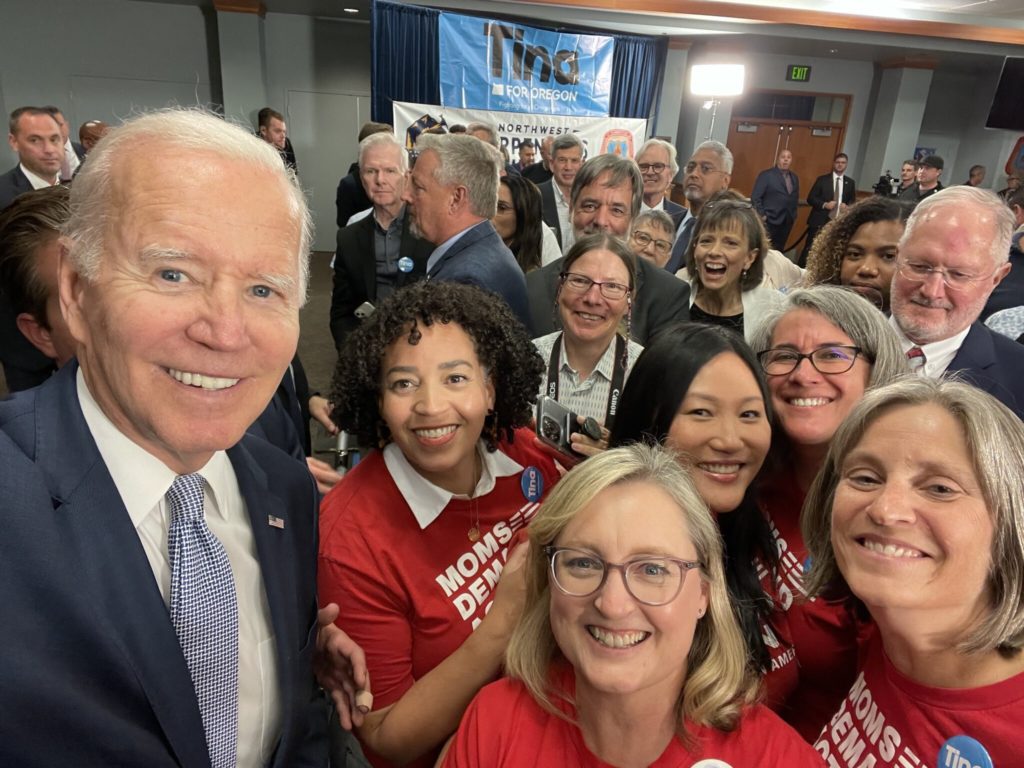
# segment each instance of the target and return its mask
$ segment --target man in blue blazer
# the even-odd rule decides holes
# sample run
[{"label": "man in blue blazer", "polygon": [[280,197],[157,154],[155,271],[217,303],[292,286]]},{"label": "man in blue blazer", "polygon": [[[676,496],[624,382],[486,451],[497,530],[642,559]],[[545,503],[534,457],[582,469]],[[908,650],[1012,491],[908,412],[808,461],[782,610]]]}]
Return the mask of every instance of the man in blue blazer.
[{"label": "man in blue blazer", "polygon": [[954,371],[992,395],[1024,418],[1024,347],[988,329],[977,320],[993,290],[1009,272],[1009,242],[1015,223],[1013,214],[993,192],[968,186],[953,186],[921,201],[909,219],[899,249],[899,255],[891,293],[892,322],[915,372],[934,378]]},{"label": "man in blue blazer", "polygon": [[751,196],[751,202],[762,216],[773,248],[785,252],[788,239],[796,219],[799,195],[799,179],[790,169],[793,157],[792,152],[784,148],[779,154],[775,166],[760,173],[757,178]]},{"label": "man in blue blazer", "polygon": [[508,247],[503,243],[490,221],[496,212],[501,157],[489,144],[471,136],[427,134],[416,143],[420,153],[407,184],[404,199],[412,216],[412,232],[436,246],[427,261],[427,279],[446,280],[474,285],[500,295],[524,324],[528,324],[529,314],[525,277]]},{"label": "man in blue blazer", "polygon": [[171,109],[130,120],[95,149],[96,161],[85,164],[72,189],[72,210],[59,268],[60,305],[76,344],[77,359],[41,386],[0,403],[0,466],[17,468],[18,484],[3,496],[4,535],[0,537],[0,648],[0,765],[325,766],[326,711],[312,674],[311,657],[317,643],[315,487],[304,467],[261,439],[242,434],[267,405],[294,354],[308,268],[309,234],[307,205],[271,146],[212,115]]}]

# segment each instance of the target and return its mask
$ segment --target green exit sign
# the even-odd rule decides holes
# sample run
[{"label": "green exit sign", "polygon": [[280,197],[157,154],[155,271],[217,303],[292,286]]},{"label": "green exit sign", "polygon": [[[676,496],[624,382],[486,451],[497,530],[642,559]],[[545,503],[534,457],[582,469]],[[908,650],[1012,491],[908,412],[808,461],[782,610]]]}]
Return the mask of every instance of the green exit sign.
[{"label": "green exit sign", "polygon": [[786,80],[788,81],[803,82],[809,82],[811,71],[811,66],[799,65],[789,65],[787,69]]}]

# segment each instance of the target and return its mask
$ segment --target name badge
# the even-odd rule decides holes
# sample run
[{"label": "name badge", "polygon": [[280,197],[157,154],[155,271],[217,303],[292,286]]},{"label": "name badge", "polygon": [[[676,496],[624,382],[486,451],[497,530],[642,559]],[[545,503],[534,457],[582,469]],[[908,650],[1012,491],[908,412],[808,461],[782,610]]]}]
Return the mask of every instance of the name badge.
[{"label": "name badge", "polygon": [[407,257],[402,257],[398,260],[397,264],[398,270],[404,273],[408,273],[412,271],[414,264],[412,258],[405,256]]}]

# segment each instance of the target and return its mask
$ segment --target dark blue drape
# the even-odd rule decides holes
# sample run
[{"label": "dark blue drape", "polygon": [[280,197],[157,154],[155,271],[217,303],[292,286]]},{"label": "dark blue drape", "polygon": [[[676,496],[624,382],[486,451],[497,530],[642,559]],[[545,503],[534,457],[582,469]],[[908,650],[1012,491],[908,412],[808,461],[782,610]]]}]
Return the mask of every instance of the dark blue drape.
[{"label": "dark blue drape", "polygon": [[613,35],[615,40],[611,86],[610,117],[647,118],[651,116],[655,101],[659,97],[667,58],[668,38],[660,38],[623,35]]},{"label": "dark blue drape", "polygon": [[438,43],[438,10],[373,0],[371,11],[372,60],[371,71],[371,117],[373,121],[390,123],[394,120],[392,102],[396,100],[426,104],[438,104],[440,100]]},{"label": "dark blue drape", "polygon": [[[438,42],[438,10],[416,6],[373,0],[371,10],[372,50],[372,120],[390,123],[393,117],[392,101],[396,100],[437,105],[440,100]],[[667,38],[620,35],[613,35],[615,42],[611,88],[610,116],[648,118],[655,109],[664,75],[668,43]]]}]

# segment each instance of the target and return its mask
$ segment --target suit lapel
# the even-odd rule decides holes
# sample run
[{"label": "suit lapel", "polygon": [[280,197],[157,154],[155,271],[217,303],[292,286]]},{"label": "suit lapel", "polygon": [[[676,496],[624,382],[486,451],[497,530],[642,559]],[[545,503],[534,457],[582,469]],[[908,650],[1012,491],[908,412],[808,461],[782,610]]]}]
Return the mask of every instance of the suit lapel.
[{"label": "suit lapel", "polygon": [[175,755],[186,766],[209,765],[204,732],[192,682],[166,606],[137,533],[86,424],[77,397],[75,381],[76,364],[69,364],[50,382],[58,391],[58,398],[49,398],[38,408],[39,452],[37,464],[48,469],[48,481],[70,562],[63,565],[75,574],[76,601],[88,608],[93,623],[104,628],[111,643],[121,651],[149,701]]},{"label": "suit lapel", "polygon": [[[971,371],[980,371],[991,367],[996,361],[995,349],[991,339],[980,324],[976,322],[972,326],[948,368],[949,371],[963,371],[966,375],[970,376]],[[991,391],[990,387],[982,386],[988,377],[981,377],[978,384],[987,391]]]}]

